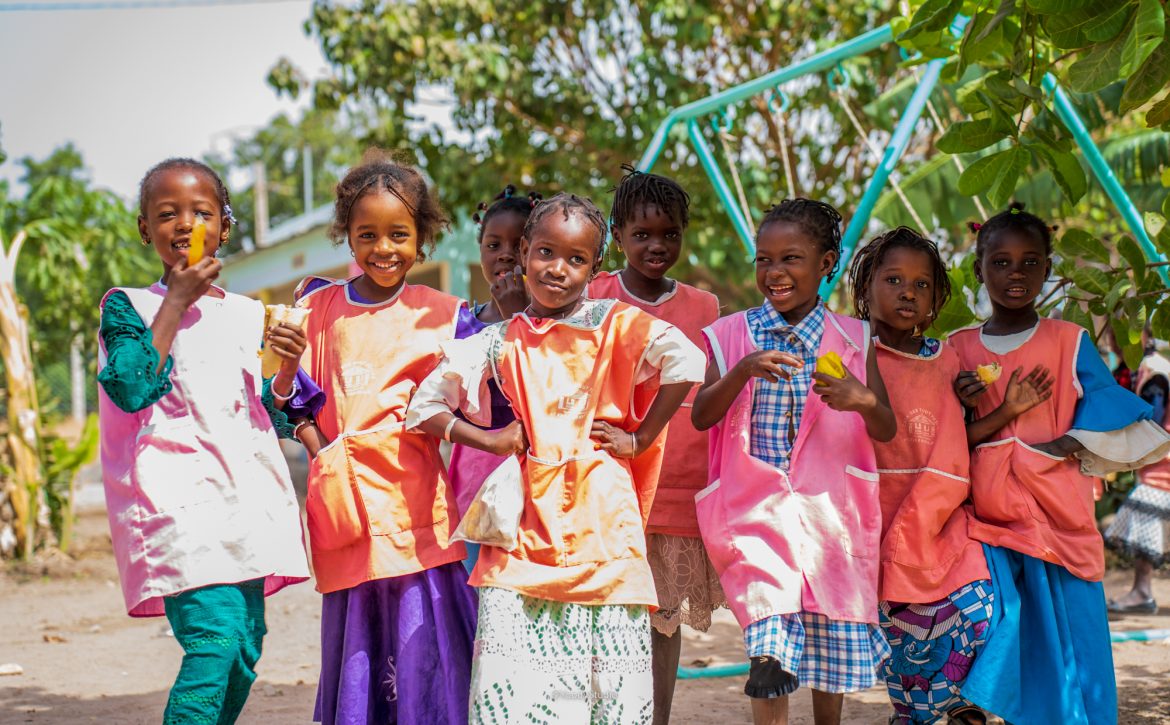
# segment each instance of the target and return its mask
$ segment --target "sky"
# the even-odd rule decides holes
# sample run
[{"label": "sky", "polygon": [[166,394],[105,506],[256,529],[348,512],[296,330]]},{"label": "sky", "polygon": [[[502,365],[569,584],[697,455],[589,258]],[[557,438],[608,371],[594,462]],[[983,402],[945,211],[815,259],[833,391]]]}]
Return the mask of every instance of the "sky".
[{"label": "sky", "polygon": [[[69,140],[81,151],[95,183],[128,198],[136,197],[138,180],[151,165],[171,156],[199,156],[213,149],[227,150],[233,137],[244,137],[281,111],[296,112],[307,103],[278,98],[265,82],[268,69],[283,55],[311,77],[324,75],[327,67],[317,44],[302,31],[311,1],[299,0],[175,9],[48,11],[3,11],[11,0],[0,0],[0,145],[10,157],[0,168],[0,177],[16,180],[20,175],[15,160],[28,155],[40,159]],[[25,4],[44,5],[46,0],[19,0]]]}]

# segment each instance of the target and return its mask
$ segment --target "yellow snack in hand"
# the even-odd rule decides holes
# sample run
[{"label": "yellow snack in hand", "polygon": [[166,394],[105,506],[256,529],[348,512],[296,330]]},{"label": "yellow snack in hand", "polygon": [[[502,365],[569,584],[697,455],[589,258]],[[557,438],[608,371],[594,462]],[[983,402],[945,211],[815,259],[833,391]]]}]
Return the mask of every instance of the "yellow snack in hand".
[{"label": "yellow snack in hand", "polygon": [[190,236],[188,254],[188,267],[194,266],[204,255],[205,244],[206,226],[202,216],[197,216],[195,223]]},{"label": "yellow snack in hand", "polygon": [[[265,305],[264,333],[278,324],[285,323],[303,329],[309,313],[307,309],[282,305]],[[263,343],[258,355],[261,359],[261,370],[263,378],[271,378],[280,368],[283,359],[266,344]]]},{"label": "yellow snack in hand", "polygon": [[844,379],[846,375],[846,370],[838,353],[834,351],[830,351],[817,359],[815,368],[815,372],[839,379]]},{"label": "yellow snack in hand", "polygon": [[993,362],[987,364],[981,365],[976,368],[976,373],[980,381],[989,386],[999,379],[1002,373],[1002,367],[997,363]]}]

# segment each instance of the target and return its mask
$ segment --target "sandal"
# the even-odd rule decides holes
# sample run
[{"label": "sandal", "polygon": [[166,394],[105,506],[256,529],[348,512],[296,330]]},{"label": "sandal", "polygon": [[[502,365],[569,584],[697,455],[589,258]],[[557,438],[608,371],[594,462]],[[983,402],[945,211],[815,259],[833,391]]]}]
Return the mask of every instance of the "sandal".
[{"label": "sandal", "polygon": [[1158,607],[1155,599],[1150,598],[1144,601],[1129,605],[1123,605],[1112,599],[1107,602],[1107,612],[1117,614],[1153,614],[1157,612]]},{"label": "sandal", "polygon": [[972,705],[957,708],[948,712],[948,723],[951,725],[986,725],[987,721],[986,714],[979,708]]}]

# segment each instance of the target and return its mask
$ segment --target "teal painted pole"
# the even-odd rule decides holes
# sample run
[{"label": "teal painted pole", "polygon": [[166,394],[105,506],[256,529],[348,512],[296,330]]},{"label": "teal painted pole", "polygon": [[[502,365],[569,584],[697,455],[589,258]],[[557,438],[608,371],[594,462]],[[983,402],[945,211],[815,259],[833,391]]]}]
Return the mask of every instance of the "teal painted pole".
[{"label": "teal painted pole", "polygon": [[1153,629],[1151,630],[1146,630],[1119,632],[1111,632],[1110,637],[1112,643],[1125,642],[1129,641],[1146,642],[1170,638],[1170,629]]},{"label": "teal painted pole", "polygon": [[679,121],[706,116],[723,108],[771,89],[780,84],[808,74],[827,70],[843,60],[872,51],[893,40],[892,29],[886,24],[798,62],[715,94],[680,107],[671,112],[658,128],[638,164],[638,169],[645,172],[650,170],[656,162],[664,147],[671,128]]},{"label": "teal painted pole", "polygon": [[690,139],[702,166],[710,179],[721,202],[730,217],[734,227],[749,254],[755,254],[755,242],[741,210],[726,181],[696,120],[688,118],[686,125]]},{"label": "teal painted pole", "polygon": [[[1160,253],[1146,231],[1142,217],[1101,153],[1071,101],[1052,74],[1046,74],[1042,82],[1043,87],[1052,97],[1055,112],[1071,132],[1096,178],[1116,206],[1150,262],[1164,262],[1167,258]],[[1164,266],[1157,268],[1164,283],[1170,284],[1170,272]]]},{"label": "teal painted pole", "polygon": [[[838,273],[832,277],[824,279],[821,286],[821,296],[827,299],[848,266],[852,254],[865,230],[890,175],[894,170],[903,154],[915,127],[937,83],[942,69],[945,64],[945,59],[936,59],[929,62],[920,82],[898,122],[879,163],[843,235],[841,262]],[[924,234],[929,230],[921,230]]]}]

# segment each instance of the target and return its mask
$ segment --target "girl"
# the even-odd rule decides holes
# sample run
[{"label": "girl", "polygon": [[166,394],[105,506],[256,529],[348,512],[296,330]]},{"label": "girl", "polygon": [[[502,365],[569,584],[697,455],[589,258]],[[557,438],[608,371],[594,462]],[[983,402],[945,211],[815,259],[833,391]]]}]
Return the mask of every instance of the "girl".
[{"label": "girl", "polygon": [[448,541],[457,521],[454,494],[447,481],[435,437],[409,434],[403,424],[412,393],[439,361],[440,347],[470,325],[470,316],[460,299],[405,281],[408,270],[433,247],[436,233],[447,221],[418,171],[371,153],[362,164],[350,170],[337,187],[332,240],[347,243],[362,274],[348,280],[306,279],[297,290],[298,305],[309,309],[307,367],[328,393],[326,404],[302,436],[312,457],[306,505],[313,563],[322,600],[322,663],[315,718],[325,724],[361,722],[457,723],[465,721],[476,601],[463,568],[464,546]]},{"label": "girl", "polygon": [[[292,437],[285,410],[307,413],[312,392],[303,392],[295,377],[306,340],[298,328],[282,325],[264,334],[264,305],[230,293],[213,284],[221,268],[215,252],[228,241],[232,220],[228,193],[215,171],[193,159],[168,159],[149,170],[141,182],[138,226],[144,246],[152,246],[163,266],[162,280],[146,289],[114,288],[102,300],[99,367],[102,468],[111,534],[129,616],[166,616],[185,654],[164,713],[164,723],[235,723],[248,697],[265,632],[264,598],[286,586],[307,579],[298,505],[277,437]],[[262,380],[257,352],[262,334],[284,361],[275,377]],[[186,254],[198,219],[206,225],[205,256],[190,266]]]},{"label": "girl", "polygon": [[[650,723],[653,709],[648,610],[657,602],[646,556],[644,531],[663,451],[657,438],[702,372],[701,354],[676,328],[615,300],[588,300],[582,295],[601,265],[605,220],[591,201],[562,193],[535,207],[524,228],[523,251],[530,302],[524,312],[473,337],[446,346],[444,363],[421,385],[409,412],[408,425],[499,455],[519,454],[525,495],[518,548],[483,547],[470,581],[480,589],[480,617],[472,682],[471,722],[520,721]],[[487,424],[487,381],[493,377],[515,410],[519,420],[500,430],[485,432],[471,423]],[[451,414],[462,409],[471,424]]]},{"label": "girl", "polygon": [[[984,324],[954,333],[950,339],[964,369],[955,383],[961,397],[974,403],[975,420],[968,425],[974,518],[969,527],[974,537],[990,545],[985,549],[997,602],[987,643],[962,689],[963,697],[1017,725],[1059,722],[1116,723],[1116,691],[1102,583],[1104,564],[1102,539],[1094,519],[1093,477],[1159,460],[1170,450],[1170,435],[1150,421],[1150,407],[1115,383],[1086,330],[1072,323],[1040,318],[1034,306],[1051,269],[1051,229],[1038,218],[1015,206],[991,218],[977,230],[975,273],[990,297],[992,315]],[[993,362],[1011,376],[985,385],[972,370]]]},{"label": "girl", "polygon": [[[1137,472],[1137,484],[1119,510],[1112,524],[1105,533],[1105,542],[1111,548],[1134,558],[1134,579],[1132,589],[1119,599],[1108,601],[1108,611],[1119,614],[1152,614],[1157,611],[1157,602],[1153,599],[1152,574],[1154,569],[1170,561],[1170,457],[1150,464]],[[1143,332],[1145,356],[1138,368],[1135,387],[1138,393],[1152,408],[1154,421],[1170,430],[1170,418],[1167,414],[1167,402],[1170,397],[1170,361],[1158,353],[1148,325]]]},{"label": "girl", "polygon": [[935,244],[909,228],[901,227],[876,238],[858,252],[851,269],[852,292],[858,317],[873,324],[877,362],[897,421],[898,435],[891,441],[874,445],[881,484],[882,531],[879,588],[881,624],[893,651],[883,670],[895,714],[890,723],[938,722],[984,723],[984,714],[961,698],[959,688],[984,642],[994,600],[982,546],[968,535],[969,464],[963,407],[951,388],[960,368],[956,352],[922,333],[932,325],[951,294],[947,271]]},{"label": "girl", "polygon": [[[782,201],[767,212],[757,232],[756,283],[765,300],[763,306],[725,317],[705,329],[711,361],[691,415],[697,429],[713,428],[709,485],[696,496],[699,529],[733,610],[743,629],[751,664],[745,692],[751,699],[755,723],[787,723],[787,696],[803,684],[812,688],[816,723],[839,723],[843,693],[870,687],[889,649],[877,623],[878,550],[881,520],[872,440],[889,441],[896,427],[875,358],[866,323],[828,312],[817,295],[821,279],[834,274],[840,255],[841,217],[831,205],[800,198]],[[814,371],[819,357],[831,352],[839,356],[844,368],[841,379]]]},{"label": "girl", "polygon": [[[660,477],[648,525],[648,556],[660,607],[651,615],[654,689],[655,725],[665,725],[669,719],[682,641],[678,626],[682,623],[703,632],[709,628],[713,609],[726,605],[717,577],[702,545],[695,516],[694,494],[707,484],[707,435],[696,431],[690,420],[690,396],[671,420]],[[628,262],[619,273],[600,273],[589,286],[590,298],[612,298],[633,306],[677,326],[696,346],[703,344],[701,330],[719,317],[719,304],[716,296],[665,276],[678,260],[689,219],[689,195],[672,179],[627,168],[629,172],[616,187],[610,221],[614,241]]]},{"label": "girl", "polygon": [[[489,324],[509,319],[528,305],[528,297],[520,264],[520,246],[524,225],[540,195],[534,192],[525,197],[516,195],[516,188],[509,183],[494,199],[490,205],[481,203],[472,218],[480,227],[478,240],[482,273],[490,285],[491,300],[473,306],[471,324],[462,336],[468,336],[481,330]],[[465,512],[485,480],[506,458],[462,445],[453,445],[449,469],[452,486],[455,490],[459,517]],[[515,420],[510,404],[492,380],[488,384],[491,397],[491,428],[501,428]],[[464,563],[470,573],[478,555],[479,544],[465,544],[469,554]]]}]

